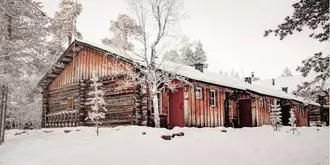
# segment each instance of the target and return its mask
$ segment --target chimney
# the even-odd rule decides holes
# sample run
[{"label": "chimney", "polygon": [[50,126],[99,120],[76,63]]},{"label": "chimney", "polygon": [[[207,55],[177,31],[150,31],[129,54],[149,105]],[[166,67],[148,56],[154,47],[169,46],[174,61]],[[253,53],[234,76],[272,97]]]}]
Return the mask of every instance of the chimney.
[{"label": "chimney", "polygon": [[253,80],[254,77],[254,72],[251,72],[251,76]]},{"label": "chimney", "polygon": [[272,85],[275,86],[275,79],[272,79]]},{"label": "chimney", "polygon": [[283,91],[287,93],[288,93],[288,87],[282,87],[282,91]]},{"label": "chimney", "polygon": [[197,63],[194,65],[196,70],[198,70],[203,73],[204,66],[205,65],[201,63]]},{"label": "chimney", "polygon": [[245,77],[245,80],[244,81],[250,84],[252,83],[252,81],[251,77]]}]

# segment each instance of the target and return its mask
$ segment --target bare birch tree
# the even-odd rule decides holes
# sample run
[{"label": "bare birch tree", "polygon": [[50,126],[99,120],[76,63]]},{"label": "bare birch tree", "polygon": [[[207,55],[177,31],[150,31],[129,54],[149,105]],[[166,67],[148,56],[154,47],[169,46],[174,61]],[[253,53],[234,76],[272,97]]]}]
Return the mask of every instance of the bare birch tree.
[{"label": "bare birch tree", "polygon": [[[140,86],[150,97],[154,111],[153,115],[156,127],[160,127],[160,120],[159,116],[157,94],[166,88],[175,91],[177,84],[173,80],[178,80],[186,82],[182,76],[177,75],[174,71],[177,68],[172,68],[174,72],[164,69],[164,62],[161,57],[167,47],[168,39],[175,36],[171,33],[180,20],[185,17],[183,13],[182,14],[183,0],[130,0],[129,3],[131,9],[132,9],[134,18],[129,17],[128,15],[122,14],[118,16],[117,20],[111,22],[110,31],[114,33],[114,37],[104,39],[103,43],[111,46],[115,46],[121,49],[121,54],[126,56],[131,62],[135,68],[134,72],[129,73],[130,81],[126,82],[132,83],[136,86]],[[141,112],[137,111],[137,116],[141,116]]]}]

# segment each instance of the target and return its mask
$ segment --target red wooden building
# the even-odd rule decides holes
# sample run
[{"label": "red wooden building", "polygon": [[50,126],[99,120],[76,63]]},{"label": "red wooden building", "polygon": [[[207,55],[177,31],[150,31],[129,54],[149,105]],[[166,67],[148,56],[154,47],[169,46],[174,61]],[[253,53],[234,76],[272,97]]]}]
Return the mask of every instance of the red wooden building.
[{"label": "red wooden building", "polygon": [[[107,126],[124,125],[134,124],[141,125],[146,125],[152,111],[147,95],[141,94],[141,89],[137,87],[126,88],[120,91],[116,90],[116,86],[120,85],[121,80],[125,75],[110,76],[114,65],[124,63],[129,65],[130,61],[103,46],[96,46],[80,41],[74,41],[40,81],[38,85],[42,88],[43,100],[43,127],[56,127],[86,125],[92,125],[91,121],[85,119],[87,115],[87,111],[90,107],[86,106],[87,93],[91,90],[90,85],[91,71],[95,70],[100,79],[103,84],[104,96],[107,106],[106,118],[102,119],[102,123]],[[293,106],[297,119],[297,126],[308,126],[308,113],[302,100],[292,95],[277,90],[243,82],[237,79],[231,78],[215,73],[204,71],[197,68],[182,65],[171,62],[164,62],[164,70],[180,65],[180,69],[176,70],[177,74],[184,76],[192,83],[189,85],[182,85],[178,87],[176,92],[172,92],[165,90],[158,95],[159,103],[161,105],[158,109],[167,126],[172,127],[176,126],[201,127],[231,126],[238,127],[249,127],[266,125],[270,124],[269,118],[270,104],[276,99],[280,100],[283,113],[283,123],[288,125],[289,109]]]}]

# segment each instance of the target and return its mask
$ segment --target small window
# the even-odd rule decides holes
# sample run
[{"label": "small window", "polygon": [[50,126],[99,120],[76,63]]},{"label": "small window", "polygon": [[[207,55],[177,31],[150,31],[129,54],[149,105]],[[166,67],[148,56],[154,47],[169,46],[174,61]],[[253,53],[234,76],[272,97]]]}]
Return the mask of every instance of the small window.
[{"label": "small window", "polygon": [[158,106],[158,110],[159,114],[162,114],[162,94],[161,93],[157,93]]},{"label": "small window", "polygon": [[68,98],[67,101],[67,109],[73,109],[73,98]]},{"label": "small window", "polygon": [[215,90],[210,90],[210,105],[211,107],[215,107],[216,105],[216,94]]},{"label": "small window", "polygon": [[262,107],[264,106],[264,102],[262,97],[260,97],[259,100],[259,106]]},{"label": "small window", "polygon": [[202,94],[202,88],[200,87],[196,87],[196,99],[203,99]]},{"label": "small window", "polygon": [[255,97],[251,97],[252,106],[254,107],[255,105]]}]

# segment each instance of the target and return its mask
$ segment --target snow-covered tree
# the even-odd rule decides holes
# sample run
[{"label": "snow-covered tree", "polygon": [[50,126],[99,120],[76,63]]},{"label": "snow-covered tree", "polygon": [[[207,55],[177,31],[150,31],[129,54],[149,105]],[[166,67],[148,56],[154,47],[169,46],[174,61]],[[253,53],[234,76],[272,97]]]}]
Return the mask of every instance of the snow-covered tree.
[{"label": "snow-covered tree", "polygon": [[125,50],[132,50],[134,49],[134,45],[129,41],[129,37],[133,37],[135,33],[137,33],[138,32],[140,27],[137,25],[136,21],[127,15],[125,14],[119,14],[116,20],[115,21],[111,20],[110,22],[110,26],[109,30],[113,32],[114,36],[115,37],[110,38],[106,38],[102,40],[103,43],[107,45],[115,45]]},{"label": "snow-covered tree", "polygon": [[278,104],[276,98],[273,102],[272,106],[271,104],[271,108],[270,117],[269,115],[271,122],[271,123],[275,131],[280,130],[280,128],[282,124],[281,114],[282,114],[280,105]]},{"label": "snow-covered tree", "polygon": [[206,64],[207,59],[205,51],[203,49],[203,45],[201,41],[199,39],[194,45],[194,47],[195,51],[193,52],[190,47],[190,46],[185,47],[183,51],[182,52],[183,59],[183,63],[187,65],[194,66],[196,64],[200,64],[198,63],[204,64],[204,67],[207,68],[208,66],[207,62]]},{"label": "snow-covered tree", "polygon": [[24,85],[25,81],[21,81],[22,79],[29,80],[27,77],[38,74],[44,66],[42,62],[43,57],[44,59],[46,38],[48,33],[47,26],[49,19],[41,9],[41,3],[33,0],[26,0],[22,1],[12,0],[7,0],[3,1],[0,1],[0,82],[1,86],[0,91],[1,91],[0,122],[0,143],[4,142],[4,124],[6,115],[8,110],[19,108],[18,109],[27,111],[25,104],[17,105],[13,104],[16,102],[28,101],[28,99],[23,100],[19,100],[19,96],[33,92],[30,90],[26,90],[18,92],[18,86]]},{"label": "snow-covered tree", "polygon": [[237,72],[234,71],[234,69],[231,69],[230,76],[234,78],[240,79],[240,77]]},{"label": "snow-covered tree", "polygon": [[[115,35],[112,36],[122,36],[118,38],[112,37],[106,39],[107,43],[103,39],[103,43],[120,48],[121,54],[129,58],[136,70],[135,74],[126,74],[131,76],[131,80],[128,84],[136,86],[142,86],[143,90],[147,90],[151,100],[154,111],[153,116],[156,127],[160,127],[160,121],[158,109],[158,103],[157,94],[161,92],[165,88],[174,91],[176,90],[177,84],[172,80],[179,80],[184,81],[185,79],[177,75],[173,72],[161,70],[164,65],[162,58],[162,53],[166,52],[165,48],[168,48],[168,39],[174,35],[170,34],[175,26],[183,16],[182,12],[183,0],[178,0],[130,0],[129,3],[130,8],[133,12],[132,14],[135,21],[130,21],[134,19],[120,16],[116,20],[111,22],[110,31]],[[138,116],[141,117],[142,109],[138,109],[133,112]],[[111,27],[116,25],[120,26],[120,31]],[[135,46],[129,46],[127,50],[127,43],[134,45]],[[141,120],[140,118],[136,124],[141,124]],[[129,26],[124,23],[119,22],[128,22]],[[174,70],[178,68],[173,68]]]},{"label": "snow-covered tree", "polygon": [[283,70],[282,76],[281,74],[281,77],[285,77],[292,76],[291,70],[287,67]]},{"label": "snow-covered tree", "polygon": [[75,25],[77,17],[79,16],[82,10],[82,5],[74,0],[61,0],[59,4],[59,11],[56,12],[54,17],[51,21],[51,26],[49,27],[52,35],[51,34],[51,39],[48,43],[47,45],[48,51],[48,57],[51,58],[50,62],[53,62],[64,52],[66,45],[64,46],[65,42],[66,43],[70,44],[75,37],[79,39],[82,38],[81,33],[77,30]]},{"label": "snow-covered tree", "polygon": [[99,79],[96,75],[95,69],[92,73],[92,77],[91,79],[92,83],[91,86],[95,89],[87,94],[93,97],[87,99],[88,103],[85,104],[90,105],[91,105],[91,109],[88,113],[88,115],[87,119],[89,119],[93,122],[95,123],[97,131],[97,137],[99,134],[99,125],[102,124],[99,120],[103,118],[105,118],[105,113],[100,110],[107,111],[106,107],[105,109],[105,104],[106,104],[103,98],[104,92],[99,88],[103,85],[102,83],[98,83]]},{"label": "snow-covered tree", "polygon": [[163,60],[172,61],[178,63],[182,63],[182,58],[181,60],[180,56],[176,50],[173,49],[168,51],[164,54],[163,59]]},{"label": "snow-covered tree", "polygon": [[291,126],[290,131],[292,131],[294,135],[294,132],[296,129],[297,131],[296,124],[296,118],[292,107],[290,110],[290,114],[289,123]]},{"label": "snow-covered tree", "polygon": [[[317,40],[320,42],[329,42],[329,32],[330,28],[329,15],[329,0],[300,0],[292,5],[294,11],[293,15],[285,17],[285,22],[277,26],[278,28],[265,31],[265,36],[267,36],[271,33],[280,38],[281,40],[288,36],[293,34],[296,32],[300,32],[308,28],[311,30],[309,37]],[[297,91],[295,93],[300,96],[307,97],[311,94],[310,90],[324,90],[325,84],[329,79],[330,74],[330,70],[329,65],[330,56],[329,52],[321,52],[313,54],[315,55],[302,61],[302,65],[297,68],[297,71],[301,72],[305,78],[312,70],[318,74],[313,80],[309,82],[305,82],[299,86]]]},{"label": "snow-covered tree", "polygon": [[184,64],[189,66],[193,66],[196,64],[204,64],[204,68],[208,67],[206,54],[203,48],[202,42],[200,40],[196,41],[191,41],[190,38],[185,35],[181,37],[181,43],[177,45],[175,49],[172,49],[166,52],[163,57],[164,60],[171,61],[178,63]]}]

